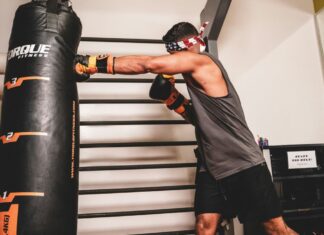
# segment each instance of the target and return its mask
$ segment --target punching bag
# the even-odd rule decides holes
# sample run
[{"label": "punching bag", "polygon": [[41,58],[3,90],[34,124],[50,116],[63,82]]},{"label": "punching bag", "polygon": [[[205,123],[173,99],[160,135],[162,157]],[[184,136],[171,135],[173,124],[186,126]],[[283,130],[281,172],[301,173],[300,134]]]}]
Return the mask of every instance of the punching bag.
[{"label": "punching bag", "polygon": [[1,119],[0,160],[0,235],[75,235],[77,231],[78,170],[79,156],[79,117],[78,100],[76,84],[73,78],[73,61],[81,36],[81,23],[67,1],[51,0],[33,0],[32,2],[22,5],[17,9],[13,24],[9,45],[5,76]]}]

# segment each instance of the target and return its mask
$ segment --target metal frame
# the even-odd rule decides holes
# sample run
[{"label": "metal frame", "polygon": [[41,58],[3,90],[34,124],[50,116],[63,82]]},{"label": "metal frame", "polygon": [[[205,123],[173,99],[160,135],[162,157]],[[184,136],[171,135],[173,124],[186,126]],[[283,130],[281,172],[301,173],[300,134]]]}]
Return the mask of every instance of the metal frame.
[{"label": "metal frame", "polygon": [[123,43],[140,43],[157,44],[163,44],[165,43],[161,40],[155,39],[138,39],[132,38],[134,39],[128,38],[111,38],[93,37],[83,37],[82,36],[81,41],[90,42],[106,42]]},{"label": "metal frame", "polygon": [[205,33],[206,37],[205,39],[207,43],[207,51],[216,56],[218,55],[217,44],[217,40],[224,22],[226,16],[230,5],[231,4],[231,0],[207,0],[206,6],[203,10],[200,15],[201,22],[209,21],[209,25],[206,29]]}]

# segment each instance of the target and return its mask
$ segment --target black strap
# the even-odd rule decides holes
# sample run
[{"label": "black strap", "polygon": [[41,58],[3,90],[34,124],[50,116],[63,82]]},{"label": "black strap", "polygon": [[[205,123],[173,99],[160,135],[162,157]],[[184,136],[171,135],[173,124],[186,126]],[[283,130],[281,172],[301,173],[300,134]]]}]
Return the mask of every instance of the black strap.
[{"label": "black strap", "polygon": [[57,14],[58,12],[58,8],[59,0],[47,0],[47,12],[50,13]]},{"label": "black strap", "polygon": [[177,108],[183,104],[185,99],[183,95],[181,94],[180,93],[178,97],[175,101],[175,102],[167,106],[169,109],[173,110]]},{"label": "black strap", "polygon": [[47,30],[54,32],[57,32],[58,28],[58,13],[60,0],[47,0]]}]

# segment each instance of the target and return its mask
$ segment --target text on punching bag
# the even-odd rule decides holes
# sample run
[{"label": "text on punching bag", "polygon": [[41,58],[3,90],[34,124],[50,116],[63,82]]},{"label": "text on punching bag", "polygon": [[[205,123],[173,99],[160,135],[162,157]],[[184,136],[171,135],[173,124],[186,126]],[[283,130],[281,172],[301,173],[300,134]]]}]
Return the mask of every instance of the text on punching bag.
[{"label": "text on punching bag", "polygon": [[13,49],[8,52],[8,61],[16,57],[19,59],[29,57],[47,57],[51,47],[51,45],[45,44],[28,44],[20,46],[19,46]]}]

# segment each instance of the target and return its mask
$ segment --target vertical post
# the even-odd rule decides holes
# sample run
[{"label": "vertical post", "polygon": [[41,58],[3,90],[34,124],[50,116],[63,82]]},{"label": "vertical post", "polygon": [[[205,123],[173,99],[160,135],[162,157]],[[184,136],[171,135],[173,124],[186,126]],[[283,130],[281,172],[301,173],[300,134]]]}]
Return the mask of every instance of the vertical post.
[{"label": "vertical post", "polygon": [[226,16],[231,2],[231,0],[207,0],[206,6],[205,7],[202,11],[200,15],[201,22],[209,21],[209,25],[206,29],[205,33],[206,37],[205,39],[207,43],[208,47],[207,46],[208,52],[209,52],[215,56],[218,56],[217,47],[217,40],[224,22]]}]

